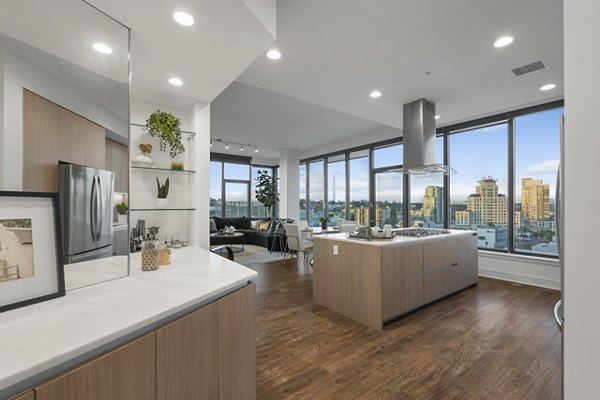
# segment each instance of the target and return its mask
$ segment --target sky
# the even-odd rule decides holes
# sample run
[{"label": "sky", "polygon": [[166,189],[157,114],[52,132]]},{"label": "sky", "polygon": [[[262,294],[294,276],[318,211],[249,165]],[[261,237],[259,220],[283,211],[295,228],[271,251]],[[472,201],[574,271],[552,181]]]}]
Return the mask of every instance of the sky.
[{"label": "sky", "polygon": [[[449,139],[451,165],[458,173],[451,176],[451,202],[464,202],[469,194],[475,193],[478,180],[489,176],[498,180],[499,192],[507,195],[508,159],[508,129],[506,123],[451,135]],[[555,183],[559,154],[559,116],[565,112],[562,108],[515,118],[516,199],[520,203],[521,191],[521,179],[527,177],[538,179],[550,184],[550,197],[554,198]],[[366,200],[369,196],[369,187],[368,156],[350,160],[350,200]],[[402,178],[399,173],[382,175],[376,179],[378,201],[402,201]],[[343,200],[345,196],[345,170],[343,162],[329,163],[329,199],[333,194],[333,176],[336,176],[336,200]],[[374,167],[397,165],[402,162],[402,145],[397,145],[375,151]],[[411,202],[421,202],[425,187],[431,185],[443,186],[442,175],[423,177],[411,177]],[[311,163],[310,186],[310,200],[322,200],[324,187],[323,162]],[[210,197],[219,197],[221,188],[221,171],[211,163],[210,180]],[[241,171],[242,166],[236,166],[226,173],[227,177],[247,176],[248,169]],[[443,162],[443,140],[439,137],[436,142],[436,158],[439,163]],[[301,168],[301,181],[305,183],[306,171]],[[239,192],[229,197],[242,197]],[[304,196],[304,186],[299,193]]]}]

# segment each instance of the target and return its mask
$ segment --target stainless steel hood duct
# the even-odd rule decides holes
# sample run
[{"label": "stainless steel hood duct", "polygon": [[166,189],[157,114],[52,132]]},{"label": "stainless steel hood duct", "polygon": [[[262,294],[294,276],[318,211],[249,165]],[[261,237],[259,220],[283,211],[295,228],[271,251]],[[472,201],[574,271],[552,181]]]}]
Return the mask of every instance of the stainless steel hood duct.
[{"label": "stainless steel hood duct", "polygon": [[403,168],[397,171],[413,175],[421,175],[442,174],[447,175],[456,173],[456,171],[447,165],[436,163],[436,125],[435,118],[436,112],[434,103],[425,99],[420,99],[403,105]]}]

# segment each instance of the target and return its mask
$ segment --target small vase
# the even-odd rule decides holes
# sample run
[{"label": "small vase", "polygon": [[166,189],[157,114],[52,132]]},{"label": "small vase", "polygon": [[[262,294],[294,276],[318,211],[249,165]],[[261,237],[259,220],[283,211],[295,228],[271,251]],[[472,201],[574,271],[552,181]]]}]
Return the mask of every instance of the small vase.
[{"label": "small vase", "polygon": [[159,257],[158,240],[147,240],[142,243],[142,247],[141,262],[142,271],[151,271],[158,270],[159,266]]},{"label": "small vase", "polygon": [[150,168],[154,166],[154,162],[151,158],[144,154],[140,154],[132,158],[131,162],[133,166],[138,167],[146,168]]},{"label": "small vase", "polygon": [[157,198],[156,201],[156,207],[159,208],[167,208],[169,204],[168,201],[168,199],[164,198]]},{"label": "small vase", "polygon": [[323,221],[325,222],[321,222],[321,226],[322,230],[327,230],[328,228],[327,224],[328,225],[327,221]]}]

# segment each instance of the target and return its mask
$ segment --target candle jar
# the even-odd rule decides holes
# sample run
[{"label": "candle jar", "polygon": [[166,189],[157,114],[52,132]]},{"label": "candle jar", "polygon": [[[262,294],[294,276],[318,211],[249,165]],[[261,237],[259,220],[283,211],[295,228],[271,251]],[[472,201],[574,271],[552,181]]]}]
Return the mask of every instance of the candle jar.
[{"label": "candle jar", "polygon": [[169,248],[165,245],[163,245],[159,250],[159,265],[161,266],[170,265],[171,263],[171,249]]},{"label": "candle jar", "polygon": [[159,266],[159,256],[158,241],[154,240],[145,240],[142,245],[142,252],[141,256],[142,260],[142,271],[151,271],[158,270]]}]

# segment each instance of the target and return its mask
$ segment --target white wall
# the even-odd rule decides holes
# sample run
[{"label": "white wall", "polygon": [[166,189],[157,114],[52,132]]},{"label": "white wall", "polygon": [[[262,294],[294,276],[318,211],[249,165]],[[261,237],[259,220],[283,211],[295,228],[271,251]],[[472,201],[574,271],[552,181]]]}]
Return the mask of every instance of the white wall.
[{"label": "white wall", "polygon": [[279,164],[280,168],[280,196],[279,213],[280,217],[298,220],[299,214],[299,164],[300,156],[299,151],[287,149],[279,151],[281,155]]},{"label": "white wall", "polygon": [[[564,398],[568,400],[598,399],[600,391],[600,268],[595,207],[600,197],[600,171],[598,167],[600,140],[598,116],[600,85],[600,52],[594,38],[600,37],[600,25],[597,20],[600,13],[600,2],[587,0],[565,0],[564,5],[565,98],[565,130],[564,209],[564,266],[565,270],[564,295]],[[590,206],[594,207],[589,213]]]},{"label": "white wall", "polygon": [[3,123],[0,127],[0,136],[2,136],[2,189],[7,190],[22,190],[23,142],[22,138],[23,126],[23,87],[59,105],[91,120],[106,128],[119,133],[127,132],[128,122],[120,119],[114,114],[109,112],[93,101],[93,98],[79,92],[74,88],[66,86],[36,66],[24,61],[13,53],[5,49],[0,49],[3,54],[3,98],[4,106],[0,111],[3,116]]},{"label": "white wall", "polygon": [[195,144],[196,172],[194,176],[195,182],[193,189],[193,201],[196,211],[192,220],[194,227],[192,237],[192,244],[198,246],[209,249],[209,233],[210,229],[209,224],[209,185],[210,141],[210,105],[196,104],[193,109],[194,127],[196,134]]},{"label": "white wall", "polygon": [[[132,211],[131,216],[132,227],[136,225],[138,219],[145,219],[146,227],[155,226],[160,227],[159,236],[161,240],[166,236],[169,241],[174,233],[180,233],[184,240],[189,240],[191,244],[209,248],[209,199],[207,194],[209,186],[210,132],[210,105],[197,104],[190,111],[135,99],[131,99],[131,118],[134,123],[144,124],[150,114],[159,109],[173,114],[182,120],[182,129],[197,133],[193,140],[186,140],[187,136],[183,135],[186,152],[173,160],[184,162],[185,169],[196,170],[196,174],[186,174],[166,172],[154,172],[131,169],[130,208],[154,208],[156,196],[156,176],[161,182],[170,177],[169,208],[195,208],[197,211]],[[157,138],[152,138],[139,128],[132,127],[131,138],[131,157],[141,154],[138,145],[142,143],[151,143],[154,149],[150,155],[157,167],[169,168],[172,160],[168,154],[160,151]]]},{"label": "white wall", "polygon": [[[158,177],[162,184],[168,176],[170,180],[170,189],[168,197],[170,208],[192,208],[193,206],[191,194],[189,188],[194,179],[192,175],[166,172],[159,172],[131,169],[130,192],[130,208],[145,209],[156,208],[156,178]],[[130,222],[134,228],[138,219],[145,219],[147,228],[154,225],[160,227],[159,236],[160,241],[165,238],[170,241],[174,233],[182,234],[183,240],[190,240],[192,226],[189,211],[131,211]],[[131,122],[144,124],[146,119],[150,114],[158,109],[172,113],[182,121],[182,128],[186,130],[192,130],[191,112],[166,106],[134,99],[131,99]],[[149,157],[153,159],[156,167],[165,168],[170,168],[171,159],[168,153],[159,151],[159,140],[148,135],[140,128],[132,126],[130,154],[132,158],[142,153],[137,146],[142,143],[152,144],[153,150]],[[194,169],[192,164],[194,146],[190,147],[189,141],[183,140],[187,150],[185,154],[177,157],[177,161],[183,161],[185,169]]]},{"label": "white wall", "polygon": [[494,252],[479,251],[479,276],[487,277],[554,289],[560,290],[560,266],[558,260],[547,259],[539,257],[522,256],[520,255],[494,253]]}]

